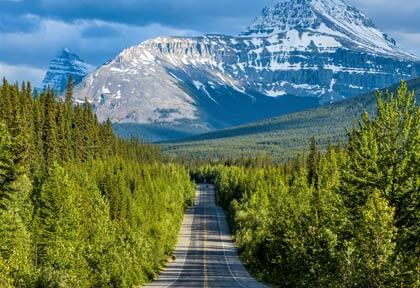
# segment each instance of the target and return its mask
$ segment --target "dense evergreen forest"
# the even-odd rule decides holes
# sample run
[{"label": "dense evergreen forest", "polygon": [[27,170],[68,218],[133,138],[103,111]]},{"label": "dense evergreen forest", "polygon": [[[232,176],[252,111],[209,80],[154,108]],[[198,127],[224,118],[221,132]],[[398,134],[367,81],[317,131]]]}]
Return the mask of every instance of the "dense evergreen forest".
[{"label": "dense evergreen forest", "polygon": [[274,166],[260,158],[255,161],[241,161],[215,165],[202,166],[193,172],[193,177],[199,181],[211,181],[216,185],[218,202],[227,211],[237,247],[243,261],[258,279],[284,287],[420,287],[420,110],[413,95],[403,82],[395,95],[378,93],[376,117],[370,118],[366,112],[349,132],[347,146],[329,146],[326,152],[319,153],[315,139],[311,139],[310,152],[307,157],[301,156],[282,164]]},{"label": "dense evergreen forest", "polygon": [[273,163],[272,158],[265,155],[212,162],[211,158],[198,161],[187,159],[170,160],[162,155],[157,146],[142,143],[137,139],[121,140],[114,135],[110,121],[99,123],[88,102],[72,104],[72,85],[70,80],[65,98],[59,101],[50,89],[34,94],[29,83],[10,84],[4,79],[0,87],[0,287],[131,287],[142,284],[153,278],[174,246],[185,209],[194,200],[194,186],[190,180],[190,174],[197,181],[213,182],[217,190],[217,201],[227,212],[235,241],[243,261],[258,279],[283,287],[420,287],[420,110],[414,95],[403,82],[396,94],[377,93],[377,111],[370,116],[366,112],[348,133],[345,145],[329,145],[327,151],[320,151],[315,138],[310,139],[310,152],[283,163]]},{"label": "dense evergreen forest", "polygon": [[76,106],[72,101],[72,85],[70,80],[64,101],[58,101],[50,89],[34,95],[30,83],[10,84],[4,79],[0,87],[0,287],[132,287],[146,282],[155,276],[163,261],[174,246],[185,208],[193,202],[194,189],[187,171],[179,165],[165,163],[157,147],[141,143],[137,140],[121,140],[114,136],[110,122],[99,123],[88,102]]}]

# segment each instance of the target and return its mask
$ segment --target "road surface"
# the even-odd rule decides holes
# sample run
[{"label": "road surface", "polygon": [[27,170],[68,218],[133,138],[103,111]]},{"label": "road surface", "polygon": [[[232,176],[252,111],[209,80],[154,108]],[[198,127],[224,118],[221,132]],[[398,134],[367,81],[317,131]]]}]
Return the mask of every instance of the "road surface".
[{"label": "road surface", "polygon": [[177,246],[174,254],[176,258],[174,262],[168,264],[158,279],[145,287],[228,287],[233,288],[240,287],[244,288],[265,287],[252,278],[240,262],[230,234],[225,215],[222,209],[215,204],[215,198],[213,186],[209,185],[197,185],[196,205],[188,209],[185,214],[180,233]]}]

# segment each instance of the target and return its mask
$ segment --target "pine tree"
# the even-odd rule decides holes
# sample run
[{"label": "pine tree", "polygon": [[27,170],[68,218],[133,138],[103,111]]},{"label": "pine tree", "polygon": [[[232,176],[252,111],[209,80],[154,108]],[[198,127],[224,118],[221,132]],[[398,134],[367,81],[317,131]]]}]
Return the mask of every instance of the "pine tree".
[{"label": "pine tree", "polygon": [[332,283],[340,284],[337,278],[340,260],[339,256],[341,236],[350,228],[346,208],[343,200],[339,192],[341,176],[340,167],[337,154],[333,147],[329,146],[326,154],[321,156],[318,163],[318,184],[316,189],[313,189],[313,193],[311,207],[311,215],[308,220],[309,224],[306,247],[310,256],[309,261],[311,276],[311,281],[315,287],[324,287]]},{"label": "pine tree", "polygon": [[[10,135],[5,125],[0,123],[0,203],[7,199],[10,199],[11,195],[13,192],[11,185],[17,178],[17,173],[16,168],[14,162],[12,151],[12,143]],[[1,208],[5,209],[4,207],[0,207]]]},{"label": "pine tree", "polygon": [[79,198],[77,185],[72,181],[60,166],[53,164],[50,168],[46,179],[42,185],[38,201],[35,222],[37,226],[35,235],[37,251],[36,258],[40,271],[40,275],[39,284],[44,287],[87,287],[89,282],[89,273],[87,264],[83,256],[84,246],[82,219],[83,221],[81,202]]},{"label": "pine tree", "polygon": [[58,159],[57,121],[57,108],[56,104],[52,90],[49,90],[45,92],[45,96],[43,98],[45,102],[43,106],[44,110],[44,125],[42,135],[43,135],[43,139],[44,156],[47,166],[51,167]]},{"label": "pine tree", "polygon": [[308,159],[308,183],[317,187],[318,183],[318,164],[320,156],[320,154],[318,150],[316,141],[315,137],[312,137],[310,143],[310,153]]},{"label": "pine tree", "polygon": [[28,158],[26,166],[26,170],[29,176],[34,173],[34,163],[38,161],[37,156],[35,136],[35,129],[34,108],[33,106],[34,102],[32,98],[32,88],[30,82],[25,85],[21,85],[23,86],[22,91],[21,101],[22,105],[21,114],[24,120],[23,127],[26,145],[26,149],[28,152]]},{"label": "pine tree", "polygon": [[[420,189],[418,189],[420,181],[420,159],[419,155],[420,147],[420,108],[417,106],[413,92],[409,92],[404,81],[397,91],[396,95],[387,92],[384,94],[377,92],[377,117],[371,120],[365,113],[358,126],[351,131],[349,137],[348,156],[348,163],[343,175],[342,189],[343,195],[347,200],[347,206],[353,210],[353,220],[356,221],[362,217],[360,207],[363,207],[374,191],[379,191],[381,197],[387,200],[390,206],[395,208],[395,224],[398,229],[396,250],[401,252],[406,271],[400,273],[405,275],[415,275],[418,267],[413,258],[418,251],[418,236],[420,232],[420,228],[418,224],[420,220]],[[408,276],[407,283],[415,283],[415,277]]]},{"label": "pine tree", "polygon": [[7,267],[7,272],[13,279],[13,285],[16,287],[24,287],[31,282],[29,278],[31,274],[30,253],[30,236],[28,228],[32,217],[32,212],[29,195],[32,188],[29,179],[22,173],[22,169],[17,168],[12,155],[13,151],[12,140],[4,125],[0,125],[0,257],[4,267]]},{"label": "pine tree", "polygon": [[71,118],[68,111],[67,106],[59,105],[57,108],[57,118],[56,122],[57,132],[57,142],[59,153],[60,162],[63,163],[71,160],[72,156],[73,150],[71,146]]},{"label": "pine tree", "polygon": [[33,151],[32,158],[33,158],[31,166],[32,176],[38,177],[43,174],[45,170],[44,163],[45,165],[44,150],[43,136],[44,130],[44,111],[41,100],[39,97],[38,93],[35,93],[33,101],[33,112],[32,110],[33,118],[33,130],[34,128],[33,137]]},{"label": "pine tree", "polygon": [[75,182],[79,188],[78,191],[78,201],[81,205],[82,219],[80,224],[82,231],[81,237],[85,242],[83,254],[90,271],[89,281],[93,287],[106,287],[110,282],[111,267],[113,260],[110,250],[115,243],[115,227],[110,218],[109,206],[100,192],[94,179],[85,173],[81,173],[79,165],[73,165],[67,169],[70,171],[71,180]]},{"label": "pine tree", "polygon": [[0,256],[0,287],[9,288],[13,288],[13,279],[10,272],[10,268],[4,259]]},{"label": "pine tree", "polygon": [[369,198],[366,204],[362,209],[361,213],[362,215],[361,220],[356,232],[356,243],[360,259],[358,262],[360,264],[359,285],[362,287],[385,287],[391,276],[392,262],[392,258],[395,252],[395,242],[392,242],[397,230],[394,224],[394,209],[389,206],[386,200],[381,197],[379,190],[375,189]]},{"label": "pine tree", "polygon": [[[173,247],[185,207],[193,201],[194,191],[184,168],[168,164],[150,164],[163,159],[158,148],[135,139],[127,141],[118,138],[113,134],[111,121],[100,125],[89,104],[73,107],[68,93],[66,102],[57,101],[51,90],[45,90],[39,96],[36,91],[33,98],[30,83],[10,85],[5,79],[0,91],[0,123],[0,287],[131,287],[145,282],[156,273],[162,261]],[[254,162],[246,160],[242,161],[252,167]]]},{"label": "pine tree", "polygon": [[25,97],[25,90],[19,91],[18,84],[12,86],[11,93],[11,100],[13,108],[14,106],[13,112],[10,116],[9,126],[9,130],[12,137],[13,138],[12,145],[14,160],[18,167],[22,168],[27,173],[29,172],[29,168],[30,164],[29,162],[31,149],[30,144],[30,128],[29,121],[27,121],[25,113],[28,107],[24,107],[26,102],[23,100]]},{"label": "pine tree", "polygon": [[110,155],[111,155],[115,148],[114,137],[112,126],[112,123],[109,118],[108,118],[105,124],[100,126],[100,137],[102,140],[105,150],[104,148],[101,152],[102,156],[106,157]]},{"label": "pine tree", "polygon": [[10,121],[10,118],[13,112],[12,99],[10,91],[10,86],[8,82],[4,77],[3,79],[3,85],[2,85],[0,101],[1,107],[0,111],[1,115],[1,119],[4,124],[9,125]]},{"label": "pine tree", "polygon": [[74,131],[73,126],[74,119],[73,98],[73,80],[71,74],[68,79],[65,100],[65,104],[62,110],[62,118],[63,124],[62,122],[63,138],[63,160],[67,161],[72,159],[74,157],[74,153],[72,145]]},{"label": "pine tree", "polygon": [[66,93],[65,98],[65,102],[66,106],[71,107],[73,104],[73,85],[74,85],[72,76],[70,75],[69,75],[67,80]]},{"label": "pine tree", "polygon": [[86,97],[83,107],[83,111],[82,115],[83,121],[84,139],[85,153],[83,160],[85,160],[93,158],[97,149],[96,145],[97,143],[97,133],[96,128],[98,123],[91,109],[91,105]]}]

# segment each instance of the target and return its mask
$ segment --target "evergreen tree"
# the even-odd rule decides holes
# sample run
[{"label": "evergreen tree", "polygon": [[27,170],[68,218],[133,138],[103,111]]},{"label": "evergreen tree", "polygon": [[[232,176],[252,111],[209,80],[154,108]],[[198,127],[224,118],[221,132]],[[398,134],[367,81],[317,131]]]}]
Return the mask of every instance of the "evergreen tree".
[{"label": "evergreen tree", "polygon": [[4,77],[3,79],[3,85],[2,85],[0,102],[1,106],[0,112],[2,117],[1,117],[4,124],[9,125],[10,121],[10,118],[13,112],[12,96],[10,91],[11,87],[8,82]]},{"label": "evergreen tree", "polygon": [[[414,275],[419,267],[412,255],[418,253],[420,229],[418,224],[420,220],[420,191],[419,186],[420,180],[420,159],[419,155],[420,147],[420,108],[417,106],[413,92],[409,92],[405,83],[402,83],[395,96],[387,91],[384,95],[377,92],[377,117],[371,121],[365,113],[356,129],[352,130],[349,136],[349,160],[343,178],[343,195],[347,196],[348,205],[353,208],[354,220],[361,217],[359,207],[363,207],[373,191],[378,190],[381,196],[388,200],[391,206],[395,208],[395,224],[398,229],[397,237],[397,251],[401,251],[406,272],[400,274]],[[415,277],[409,276],[408,283],[416,282]]]},{"label": "evergreen tree", "polygon": [[73,85],[74,87],[73,79],[71,75],[69,75],[67,80],[66,93],[65,98],[65,102],[66,106],[71,107],[73,104]]},{"label": "evergreen tree", "polygon": [[9,267],[2,257],[0,255],[0,287],[9,288],[13,288],[13,279],[10,273],[10,269]]},{"label": "evergreen tree", "polygon": [[65,100],[65,104],[62,110],[62,118],[61,116],[63,122],[61,127],[63,136],[63,160],[66,161],[73,159],[74,155],[73,148],[71,144],[73,140],[73,135],[74,131],[73,126],[74,119],[73,98],[73,80],[71,74],[68,79]]},{"label": "evergreen tree", "polygon": [[0,123],[0,202],[3,202],[5,200],[10,199],[13,192],[11,185],[17,178],[17,173],[12,153],[12,143],[10,135],[5,125]]},{"label": "evergreen tree", "polygon": [[318,181],[318,164],[320,156],[317,146],[317,145],[315,137],[312,137],[310,143],[310,153],[308,159],[308,165],[307,163],[308,169],[308,182],[316,187],[317,187]]},{"label": "evergreen tree", "polygon": [[47,166],[51,167],[58,159],[57,123],[57,108],[56,104],[52,90],[47,90],[49,91],[44,91],[44,96],[43,98],[45,102],[43,103],[44,113],[45,117],[43,130],[42,132],[43,138],[44,156]]},{"label": "evergreen tree", "polygon": [[13,285],[16,287],[26,287],[30,282],[31,269],[30,256],[30,235],[27,228],[31,220],[32,213],[30,203],[29,194],[32,188],[29,179],[23,174],[21,174],[22,169],[16,168],[12,158],[13,148],[12,141],[8,132],[4,126],[0,124],[0,258],[3,263],[3,269],[7,268],[7,274],[13,278]]},{"label": "evergreen tree", "polygon": [[39,95],[35,92],[33,99],[30,85],[26,83],[10,85],[5,79],[0,89],[0,121],[6,124],[0,124],[0,287],[131,287],[147,282],[150,277],[154,277],[162,262],[171,251],[176,241],[176,237],[185,207],[193,201],[194,191],[188,175],[183,167],[167,164],[151,164],[163,160],[159,148],[134,139],[126,141],[118,138],[113,134],[111,121],[100,125],[88,102],[74,108],[70,100],[70,82],[66,101],[57,101],[51,90],[46,90]]},{"label": "evergreen tree", "polygon": [[375,189],[369,198],[366,204],[362,209],[361,213],[362,215],[361,220],[356,232],[356,241],[360,260],[355,263],[360,265],[359,272],[360,281],[359,284],[362,287],[385,287],[389,285],[391,275],[392,263],[392,258],[395,252],[395,242],[392,242],[397,230],[394,224],[394,209],[389,206],[386,200],[381,197],[379,190]]},{"label": "evergreen tree", "polygon": [[33,112],[32,110],[33,118],[33,145],[31,169],[32,175],[37,176],[41,175],[45,171],[44,162],[45,164],[44,151],[44,144],[43,140],[44,126],[44,110],[42,107],[42,102],[37,93],[36,92],[33,101]]},{"label": "evergreen tree", "polygon": [[83,255],[89,268],[90,273],[89,280],[89,285],[93,287],[107,287],[111,280],[112,264],[115,259],[110,251],[115,244],[115,225],[111,222],[110,215],[109,206],[95,184],[95,180],[90,177],[85,173],[81,173],[80,169],[77,164],[67,168],[70,172],[71,180],[75,182],[78,188],[77,199],[80,203],[82,216],[80,225],[82,230],[81,237],[84,241],[84,248]]},{"label": "evergreen tree", "polygon": [[35,222],[37,226],[35,236],[37,249],[36,250],[36,261],[38,264],[40,276],[38,283],[43,287],[87,287],[89,282],[89,273],[88,266],[83,256],[84,247],[83,234],[81,204],[78,193],[78,187],[68,176],[60,166],[54,164],[49,170],[47,177],[41,188],[38,201]]},{"label": "evergreen tree", "polygon": [[20,95],[18,86],[17,84],[12,86],[11,93],[11,101],[14,108],[9,121],[9,130],[12,137],[13,138],[12,145],[14,160],[18,166],[18,167],[22,168],[27,172],[29,171],[30,145],[29,137],[30,135],[28,121],[26,121],[24,113],[25,111],[23,104],[20,98],[24,99],[24,91],[22,91],[22,96]]}]

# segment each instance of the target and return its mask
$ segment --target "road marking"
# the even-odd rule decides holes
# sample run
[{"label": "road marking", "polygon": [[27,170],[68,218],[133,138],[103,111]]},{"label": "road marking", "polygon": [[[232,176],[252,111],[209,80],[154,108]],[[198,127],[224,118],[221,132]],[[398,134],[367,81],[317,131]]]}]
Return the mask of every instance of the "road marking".
[{"label": "road marking", "polygon": [[203,248],[203,258],[204,282],[204,288],[207,288],[208,286],[208,281],[207,262],[206,247],[207,229],[207,211],[205,202],[203,200],[204,210],[204,229]]},{"label": "road marking", "polygon": [[241,284],[237,278],[233,273],[231,269],[229,261],[228,261],[225,249],[224,241],[223,241],[221,229],[220,220],[219,211],[216,210],[217,219],[218,223],[219,233],[219,238],[221,242],[222,246],[222,248],[226,264],[227,264],[228,268],[230,274],[234,280],[239,286],[243,288],[247,288],[247,287]]},{"label": "road marking", "polygon": [[[178,273],[176,277],[171,283],[165,287],[168,288],[174,285],[179,279],[184,269],[185,265],[188,255],[188,251],[191,244],[192,231],[192,227],[194,222],[194,218],[196,217],[195,207],[189,207],[188,209],[192,209],[193,213],[190,225],[189,226],[189,234],[187,231],[188,236],[187,245],[188,248],[183,258],[182,259],[182,266]],[[182,223],[180,228],[180,232],[181,232],[184,222],[186,218],[186,214],[184,214],[184,219]],[[197,196],[197,192],[199,192],[200,192],[198,187],[196,190],[196,198],[202,196],[198,193],[198,197]],[[199,199],[195,199],[195,201],[194,206],[196,206],[198,201]],[[178,259],[175,260],[178,261]]]}]

